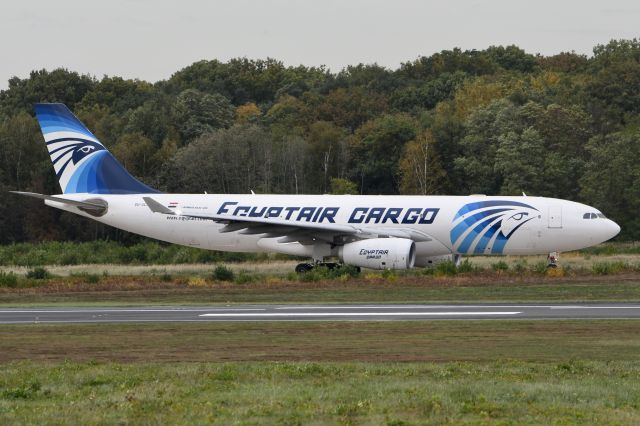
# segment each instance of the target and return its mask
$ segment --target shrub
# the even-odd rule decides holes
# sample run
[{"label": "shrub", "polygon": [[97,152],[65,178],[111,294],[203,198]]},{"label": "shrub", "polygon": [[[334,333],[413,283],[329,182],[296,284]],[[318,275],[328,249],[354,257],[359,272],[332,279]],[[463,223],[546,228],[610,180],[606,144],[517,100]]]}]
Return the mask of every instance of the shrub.
[{"label": "shrub", "polygon": [[519,273],[523,273],[527,271],[528,267],[528,264],[526,259],[518,259],[514,264],[512,268],[515,272]]},{"label": "shrub", "polygon": [[565,276],[565,269],[561,267],[556,267],[554,268],[549,268],[545,271],[545,275],[549,277],[561,277]]},{"label": "shrub", "polygon": [[434,268],[434,274],[437,276],[451,276],[456,275],[457,271],[455,263],[451,261],[446,261],[442,262],[438,262]]},{"label": "shrub", "polygon": [[41,389],[41,385],[38,381],[34,381],[25,386],[8,389],[3,390],[1,396],[5,399],[34,399],[37,395]]},{"label": "shrub", "polygon": [[200,277],[189,277],[187,285],[190,287],[205,287],[207,284],[204,278]]},{"label": "shrub", "polygon": [[509,268],[508,264],[504,261],[500,261],[491,265],[493,270],[496,271],[507,271]]},{"label": "shrub", "polygon": [[315,281],[326,280],[355,277],[359,275],[360,271],[358,267],[350,265],[337,265],[332,268],[320,265],[305,273],[298,274],[297,278],[302,281]]},{"label": "shrub", "polygon": [[94,284],[99,282],[101,278],[100,275],[96,274],[92,274],[85,272],[81,272],[83,273],[75,273],[70,275],[72,276],[82,278],[82,280],[86,283],[90,284]]},{"label": "shrub", "polygon": [[214,270],[212,275],[214,280],[223,281],[233,281],[234,279],[234,272],[230,269],[227,267],[223,265],[218,265]]},{"label": "shrub", "polygon": [[243,284],[250,283],[256,280],[258,278],[257,277],[245,271],[241,271],[235,278],[235,283],[239,284]]},{"label": "shrub", "polygon": [[343,265],[338,268],[334,269],[334,273],[336,273],[340,276],[356,277],[360,275],[360,268],[357,267],[352,265]]},{"label": "shrub", "polygon": [[474,272],[474,271],[478,269],[467,259],[464,259],[457,267],[457,272],[462,273]]},{"label": "shrub", "polygon": [[531,266],[531,271],[538,274],[545,274],[548,267],[548,265],[546,261],[539,261],[532,265]]},{"label": "shrub", "polygon": [[382,278],[389,281],[395,281],[397,278],[396,272],[394,270],[388,269],[386,269],[382,271]]},{"label": "shrub", "polygon": [[18,277],[12,272],[4,273],[6,272],[0,271],[0,287],[8,287],[12,288],[17,286],[18,282]]},{"label": "shrub", "polygon": [[37,267],[32,269],[27,272],[26,277],[30,279],[37,279],[35,280],[47,279],[51,277],[50,273],[43,267]]},{"label": "shrub", "polygon": [[594,263],[592,267],[592,271],[596,274],[601,275],[606,275],[623,271],[628,268],[624,262],[618,261],[615,262],[598,262]]},{"label": "shrub", "polygon": [[84,278],[84,281],[89,284],[95,284],[99,282],[101,278],[100,275],[96,274],[86,274]]}]

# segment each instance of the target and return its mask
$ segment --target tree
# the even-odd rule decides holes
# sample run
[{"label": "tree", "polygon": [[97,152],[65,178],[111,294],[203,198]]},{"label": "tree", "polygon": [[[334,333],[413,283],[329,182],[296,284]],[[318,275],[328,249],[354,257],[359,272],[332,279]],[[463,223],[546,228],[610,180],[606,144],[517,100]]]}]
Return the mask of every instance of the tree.
[{"label": "tree", "polygon": [[[164,139],[168,137],[174,139],[178,139],[177,123],[173,124],[173,100],[167,96],[159,95],[145,102],[140,106],[135,109],[127,111],[123,116],[122,120],[125,124],[124,129],[120,132],[133,133],[140,133],[152,140],[158,148]],[[197,120],[201,117],[185,117],[187,120],[192,119]],[[183,111],[185,115],[189,114],[187,110]]]},{"label": "tree", "polygon": [[330,122],[319,121],[314,123],[310,126],[308,135],[306,139],[309,147],[308,158],[308,169],[311,173],[310,189],[312,188],[314,192],[327,193],[329,189],[329,183],[332,178],[336,176],[342,176],[346,173],[347,147],[347,136],[345,130]]},{"label": "tree", "polygon": [[254,102],[250,102],[236,108],[235,114],[236,118],[236,123],[242,124],[253,123],[257,121],[261,115],[261,111]]},{"label": "tree", "polygon": [[319,119],[325,121],[330,121],[341,127],[345,127],[353,131],[365,122],[383,113],[387,107],[387,102],[384,96],[361,87],[356,87],[347,89],[343,88],[336,89],[325,96],[317,109]]},{"label": "tree", "polygon": [[235,110],[230,102],[224,96],[217,94],[205,94],[193,89],[189,89],[180,93],[177,98],[174,107],[174,116],[177,127],[184,141],[188,142],[201,135],[216,129],[229,127],[233,122]]},{"label": "tree", "polygon": [[96,83],[92,90],[88,91],[82,99],[80,105],[84,107],[91,107],[95,105],[106,106],[112,111],[118,114],[122,114],[131,109],[135,109],[141,105],[151,97],[153,93],[153,85],[147,82],[138,80],[126,80],[120,77],[105,77]]},{"label": "tree", "polygon": [[626,238],[640,239],[640,220],[637,214],[640,208],[640,164],[637,160],[640,156],[640,131],[633,129],[623,132],[619,132],[605,136],[596,136],[589,142],[588,147],[591,158],[580,181],[582,199],[589,204],[601,209],[607,215],[622,226]]},{"label": "tree", "polygon": [[502,99],[493,102],[484,108],[480,108],[470,115],[466,123],[466,134],[460,142],[462,154],[454,160],[455,166],[463,177],[463,183],[467,193],[474,193],[495,194],[499,192],[502,183],[499,175],[495,173],[495,165],[496,152],[500,144],[500,136],[516,129],[510,125],[516,121],[516,107],[506,100]]},{"label": "tree", "polygon": [[154,162],[156,150],[152,141],[140,133],[126,134],[119,138],[116,144],[112,149],[113,154],[122,164],[126,169],[134,175],[143,178],[149,175],[159,165]]},{"label": "tree", "polygon": [[251,190],[267,193],[269,182],[269,175],[272,168],[271,141],[267,132],[256,126],[236,126],[226,129],[220,129],[203,135],[187,146],[178,150],[176,154],[163,168],[160,178],[161,185],[169,191],[177,191],[199,193],[205,191],[215,193],[247,193]]},{"label": "tree", "polygon": [[408,142],[405,146],[404,152],[399,165],[401,175],[400,188],[400,194],[424,195],[437,194],[441,189],[445,176],[445,172],[439,162],[439,158],[435,149],[435,142],[432,133],[428,131],[419,134],[415,140]]},{"label": "tree", "polygon": [[496,154],[494,169],[502,178],[501,193],[507,195],[518,195],[525,191],[538,195],[543,187],[544,153],[544,141],[538,132],[530,126],[520,134],[512,131],[500,136],[498,140],[499,145]]},{"label": "tree", "polygon": [[409,116],[404,114],[386,115],[368,122],[357,130],[351,142],[352,159],[354,163],[352,168],[361,184],[361,193],[368,194],[390,194],[397,193],[400,179],[400,172],[398,164],[406,143],[416,138],[417,122]]},{"label": "tree", "polygon": [[357,184],[347,179],[339,178],[331,178],[330,183],[330,193],[338,195],[358,195],[358,189]]},{"label": "tree", "polygon": [[96,84],[94,79],[89,76],[80,74],[61,68],[51,71],[43,70],[32,71],[28,79],[21,79],[15,76],[8,81],[9,89],[0,92],[0,115],[13,115],[23,112],[32,112],[33,103],[44,102],[60,102],[64,103],[73,110],[86,94],[92,90]]}]

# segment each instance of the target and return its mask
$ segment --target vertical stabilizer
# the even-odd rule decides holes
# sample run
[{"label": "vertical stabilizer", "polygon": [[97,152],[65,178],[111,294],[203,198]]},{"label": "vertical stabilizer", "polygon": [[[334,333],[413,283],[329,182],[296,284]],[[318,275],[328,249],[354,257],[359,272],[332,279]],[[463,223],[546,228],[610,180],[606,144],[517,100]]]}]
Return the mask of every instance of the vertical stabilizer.
[{"label": "vertical stabilizer", "polygon": [[133,177],[108,151],[100,142],[78,119],[64,104],[43,104],[34,104],[37,119],[39,123],[59,182],[63,193],[129,194],[140,193],[156,193],[159,192],[145,185]]}]

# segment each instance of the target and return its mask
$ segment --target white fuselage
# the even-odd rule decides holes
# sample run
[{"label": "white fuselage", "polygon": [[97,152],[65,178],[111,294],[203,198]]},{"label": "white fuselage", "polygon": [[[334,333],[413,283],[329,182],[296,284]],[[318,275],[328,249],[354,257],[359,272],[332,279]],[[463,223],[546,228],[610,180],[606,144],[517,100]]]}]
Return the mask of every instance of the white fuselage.
[{"label": "white fuselage", "polygon": [[[259,195],[193,194],[153,194],[153,199],[175,211],[175,215],[153,213],[147,206],[141,195],[64,194],[66,198],[77,200],[102,199],[108,203],[108,211],[102,217],[94,217],[71,206],[47,200],[48,205],[82,215],[123,230],[172,243],[212,250],[244,252],[259,252],[270,251],[311,256],[313,250],[298,243],[280,244],[262,234],[246,235],[240,232],[219,232],[224,225],[211,220],[188,217],[182,215],[233,215],[237,217],[273,217],[294,222],[309,222],[351,225],[356,227],[413,229],[429,236],[431,241],[416,242],[416,257],[455,254],[504,254],[527,255],[576,250],[597,244],[615,236],[621,228],[594,208],[578,203],[559,199],[535,197],[443,196],[365,196],[343,195]],[[509,208],[502,208],[503,203],[510,203]]]}]

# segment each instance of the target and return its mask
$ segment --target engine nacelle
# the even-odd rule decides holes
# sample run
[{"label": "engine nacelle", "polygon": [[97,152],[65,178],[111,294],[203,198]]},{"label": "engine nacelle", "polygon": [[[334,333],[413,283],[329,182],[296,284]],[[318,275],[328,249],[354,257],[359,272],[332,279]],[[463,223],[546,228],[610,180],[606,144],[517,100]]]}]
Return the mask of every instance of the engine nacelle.
[{"label": "engine nacelle", "polygon": [[346,264],[373,269],[409,269],[414,266],[415,258],[415,243],[411,240],[403,238],[378,238],[363,240],[346,244],[339,248],[339,258]]}]

